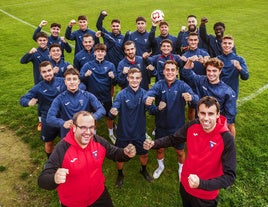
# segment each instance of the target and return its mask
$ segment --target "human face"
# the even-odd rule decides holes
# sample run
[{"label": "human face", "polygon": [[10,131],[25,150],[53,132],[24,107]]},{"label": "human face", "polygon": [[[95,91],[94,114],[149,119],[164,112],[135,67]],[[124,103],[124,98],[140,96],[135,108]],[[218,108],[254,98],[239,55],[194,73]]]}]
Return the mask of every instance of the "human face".
[{"label": "human face", "polygon": [[53,60],[58,61],[61,59],[62,52],[60,47],[52,47],[50,50],[50,56]]},{"label": "human face", "polygon": [[231,39],[223,39],[222,42],[222,49],[224,54],[228,54],[232,52],[234,45],[234,41]]},{"label": "human face", "polygon": [[87,29],[88,21],[86,20],[79,20],[78,22],[79,28],[83,31],[85,31]]},{"label": "human face", "polygon": [[214,30],[216,36],[219,38],[223,37],[225,29],[221,26],[219,25],[220,26],[216,26]]},{"label": "human face", "polygon": [[78,75],[68,74],[67,76],[66,74],[65,80],[65,84],[67,88],[67,90],[73,93],[75,93],[78,89],[78,88],[80,81]]},{"label": "human face", "polygon": [[173,83],[176,79],[178,74],[178,72],[177,68],[175,64],[166,64],[164,69],[163,73],[165,77],[165,79],[167,82],[169,84]]},{"label": "human face", "polygon": [[80,147],[85,148],[93,137],[94,135],[95,126],[95,122],[93,118],[91,116],[87,116],[79,115],[77,119],[77,123],[73,126],[74,137]]},{"label": "human face", "polygon": [[54,75],[54,73],[51,65],[46,65],[48,66],[42,67],[40,69],[40,73],[43,79],[44,80],[48,82],[49,82],[53,79]]},{"label": "human face", "polygon": [[193,50],[197,48],[198,46],[199,40],[198,36],[192,35],[191,34],[188,38],[188,44],[190,49]]},{"label": "human face", "polygon": [[167,37],[166,36],[168,35],[169,27],[166,25],[161,25],[159,28],[161,36]]},{"label": "human face", "polygon": [[215,105],[212,105],[212,106],[208,108],[205,104],[201,104],[199,107],[198,112],[198,116],[201,124],[204,131],[208,133],[212,131],[215,127],[216,126],[216,122],[220,115],[218,111],[217,113],[217,109]]},{"label": "human face", "polygon": [[96,50],[95,49],[94,54],[96,58],[96,60],[100,61],[104,60],[105,54],[106,56],[106,51],[104,50]]},{"label": "human face", "polygon": [[127,76],[127,79],[129,83],[129,86],[135,91],[137,91],[140,85],[142,78],[142,76],[140,72],[134,72],[136,73],[132,73]]},{"label": "human face", "polygon": [[191,33],[192,32],[196,31],[197,27],[197,22],[196,18],[192,17],[190,17],[187,19],[188,29]]},{"label": "human face", "polygon": [[55,37],[58,37],[60,33],[60,28],[58,27],[51,27],[50,30],[51,35]]},{"label": "human face", "polygon": [[144,33],[146,29],[146,22],[142,21],[137,21],[136,23],[137,31],[141,33]]},{"label": "human face", "polygon": [[124,51],[127,58],[127,59],[132,60],[134,60],[136,55],[136,49],[134,45],[135,44],[131,44],[129,45],[125,45],[124,47]]},{"label": "human face", "polygon": [[169,43],[166,42],[162,43],[162,44],[160,48],[161,52],[162,52],[162,54],[166,56],[170,54],[172,50],[172,45]]},{"label": "human face", "polygon": [[82,43],[86,51],[90,51],[92,48],[94,44],[94,41],[92,37],[90,35],[89,37],[85,37],[83,38],[83,42]]},{"label": "human face", "polygon": [[39,37],[37,40],[37,42],[38,46],[42,49],[46,49],[47,47],[48,39],[44,37]]},{"label": "human face", "polygon": [[215,84],[219,83],[220,79],[221,70],[211,65],[208,65],[206,69],[206,74],[208,79],[211,84]]},{"label": "human face", "polygon": [[111,25],[111,29],[112,33],[116,35],[120,34],[121,26],[119,23],[115,22],[114,21]]}]

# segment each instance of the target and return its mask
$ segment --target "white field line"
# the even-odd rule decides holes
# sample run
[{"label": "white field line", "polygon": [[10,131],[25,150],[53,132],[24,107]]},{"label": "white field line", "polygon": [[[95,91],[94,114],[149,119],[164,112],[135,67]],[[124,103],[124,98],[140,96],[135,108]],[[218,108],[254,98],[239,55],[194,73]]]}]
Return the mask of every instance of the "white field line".
[{"label": "white field line", "polygon": [[[258,89],[255,93],[253,93],[250,95],[246,97],[238,99],[237,103],[237,107],[241,106],[247,102],[254,98],[260,94],[264,91],[268,89],[268,84],[267,84],[262,87],[263,88]],[[0,10],[1,12],[14,19],[35,29],[37,27],[23,20],[16,17],[17,16],[12,15],[5,11],[1,9]],[[73,48],[74,46],[70,44]]]},{"label": "white field line", "polygon": [[238,99],[237,106],[237,107],[241,106],[250,100],[254,98],[260,94],[264,91],[268,89],[268,84],[265,85],[257,90],[257,91],[246,97]]},{"label": "white field line", "polygon": [[[18,21],[31,27],[35,29],[37,28],[37,26],[30,24],[30,23],[23,20],[5,11],[1,9],[0,8],[0,12],[1,12],[14,19]],[[69,43],[70,46],[74,48],[74,45],[73,45]],[[49,34],[49,32],[42,30],[46,33]]]}]

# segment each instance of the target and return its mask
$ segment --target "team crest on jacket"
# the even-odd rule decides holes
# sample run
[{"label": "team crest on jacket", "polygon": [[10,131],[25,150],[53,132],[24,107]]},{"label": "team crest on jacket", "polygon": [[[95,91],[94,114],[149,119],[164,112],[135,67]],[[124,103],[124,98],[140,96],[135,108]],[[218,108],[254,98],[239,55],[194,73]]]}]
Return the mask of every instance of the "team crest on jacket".
[{"label": "team crest on jacket", "polygon": [[93,157],[96,158],[98,157],[97,152],[97,150],[96,150],[92,152]]},{"label": "team crest on jacket", "polygon": [[217,144],[215,142],[211,141],[210,142],[210,149],[211,149]]},{"label": "team crest on jacket", "polygon": [[82,99],[80,99],[79,102],[81,106],[83,106],[84,100]]}]

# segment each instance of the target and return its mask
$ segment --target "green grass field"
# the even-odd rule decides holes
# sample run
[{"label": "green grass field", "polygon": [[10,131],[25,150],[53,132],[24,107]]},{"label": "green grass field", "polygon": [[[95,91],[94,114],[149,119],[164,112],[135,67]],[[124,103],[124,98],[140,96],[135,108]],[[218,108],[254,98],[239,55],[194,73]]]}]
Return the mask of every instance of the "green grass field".
[{"label": "green grass field", "polygon": [[[236,121],[237,135],[236,139],[237,151],[237,179],[235,185],[227,190],[221,190],[219,207],[268,207],[267,173],[268,165],[267,141],[268,135],[268,119],[267,115],[268,103],[268,77],[266,56],[268,52],[267,46],[268,40],[268,22],[267,18],[268,2],[264,0],[255,1],[245,0],[233,1],[229,0],[223,1],[201,0],[185,1],[169,0],[165,1],[157,0],[153,1],[147,0],[125,1],[121,0],[85,1],[55,1],[47,0],[39,1],[1,0],[0,5],[0,72],[2,80],[0,82],[0,122],[16,132],[19,137],[31,146],[31,153],[32,167],[17,179],[23,179],[24,195],[14,200],[8,206],[59,206],[56,191],[49,192],[38,188],[36,180],[46,159],[43,149],[43,144],[39,139],[39,134],[36,130],[37,119],[36,108],[22,108],[18,102],[19,98],[33,86],[32,64],[23,65],[19,63],[20,58],[36,44],[32,39],[32,33],[43,18],[50,23],[57,22],[62,24],[62,37],[70,19],[77,19],[77,15],[86,14],[89,18],[89,27],[96,30],[95,24],[100,11],[104,9],[109,12],[104,25],[107,29],[112,18],[120,18],[123,34],[128,30],[135,31],[135,18],[141,15],[147,18],[147,28],[150,29],[151,25],[149,20],[150,14],[154,9],[162,9],[165,14],[165,20],[169,22],[171,34],[176,35],[182,25],[186,25],[186,17],[190,14],[195,14],[199,20],[204,16],[208,17],[207,32],[212,33],[213,24],[219,20],[226,24],[226,33],[234,36],[238,54],[246,59],[250,74],[250,80],[240,83],[240,93],[238,103],[238,113]],[[114,185],[117,173],[115,164],[107,159],[103,169],[107,179],[106,184],[116,207],[170,207],[181,206],[181,200],[179,194],[176,157],[173,149],[167,149],[165,162],[167,166],[162,176],[151,184],[147,183],[139,173],[139,162],[137,157],[125,165],[124,171],[125,175],[124,185],[122,189],[117,189]],[[151,173],[157,166],[154,150],[149,152],[150,157],[148,168]],[[107,138],[106,128],[103,121],[99,124],[98,133]],[[148,132],[153,131],[153,118],[148,116]],[[73,54],[66,54],[66,60],[72,63]],[[43,29],[49,32],[49,25]]]}]

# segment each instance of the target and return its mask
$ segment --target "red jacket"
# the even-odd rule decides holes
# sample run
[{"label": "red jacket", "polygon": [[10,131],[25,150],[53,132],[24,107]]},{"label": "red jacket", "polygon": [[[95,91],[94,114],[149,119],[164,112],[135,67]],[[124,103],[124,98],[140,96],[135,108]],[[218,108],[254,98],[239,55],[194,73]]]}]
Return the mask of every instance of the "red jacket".
[{"label": "red jacket", "polygon": [[[106,157],[115,161],[127,161],[130,159],[124,154],[123,150],[114,146],[109,144],[105,139],[96,135],[93,140],[91,139],[87,147],[83,149],[76,143],[72,130],[71,130],[62,141],[57,145],[49,159],[45,165],[45,168],[39,177],[38,182],[40,187],[50,190],[57,188],[60,201],[66,206],[79,207],[84,207],[93,204],[100,196],[103,193],[105,186],[104,187],[105,179],[102,170],[104,159]],[[66,178],[66,182],[62,184],[57,185],[54,180],[54,175],[58,168],[64,168],[69,169],[69,173]]]}]

